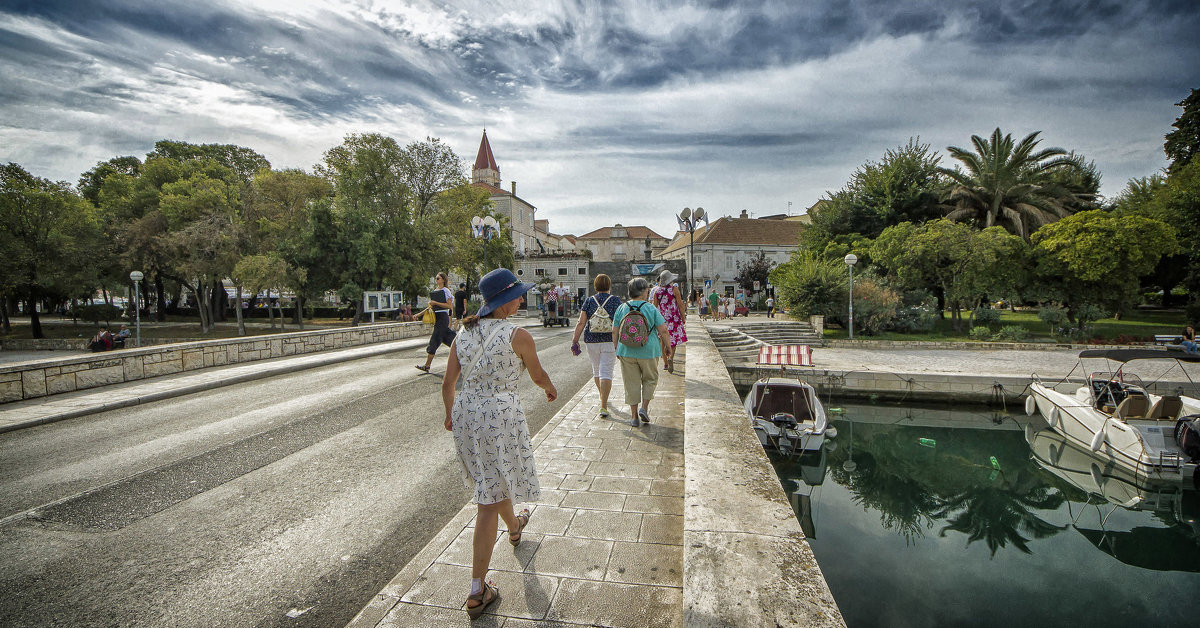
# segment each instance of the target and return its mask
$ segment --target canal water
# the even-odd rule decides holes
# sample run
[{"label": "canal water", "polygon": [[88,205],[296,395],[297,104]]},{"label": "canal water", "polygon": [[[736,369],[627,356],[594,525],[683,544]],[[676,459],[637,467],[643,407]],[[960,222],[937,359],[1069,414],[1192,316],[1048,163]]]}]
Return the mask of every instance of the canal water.
[{"label": "canal water", "polygon": [[[1200,504],[1194,491],[1150,490],[1125,480],[1087,452],[1066,446],[1050,432],[1025,429],[1025,414],[998,412],[986,408],[910,407],[834,403],[845,412],[830,415],[839,433],[821,453],[772,461],[849,628],[956,626],[1200,626]],[[1134,508],[1121,507],[1135,495],[1142,499]]]}]

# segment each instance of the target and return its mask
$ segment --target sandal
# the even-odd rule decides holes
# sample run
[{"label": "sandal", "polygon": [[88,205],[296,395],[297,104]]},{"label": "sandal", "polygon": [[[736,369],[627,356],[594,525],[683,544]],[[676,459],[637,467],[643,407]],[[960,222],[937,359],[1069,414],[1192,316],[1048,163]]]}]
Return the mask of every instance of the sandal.
[{"label": "sandal", "polygon": [[426,373],[430,372],[430,367],[426,366],[416,365],[415,368]]},{"label": "sandal", "polygon": [[[498,588],[494,583],[489,581],[484,583],[483,588],[478,594],[468,595],[466,608],[469,618],[473,620],[481,616],[487,607],[500,599],[500,593]],[[475,606],[468,605],[474,600],[480,603]],[[490,597],[487,595],[491,593]]]},{"label": "sandal", "polygon": [[530,518],[530,511],[526,508],[521,511],[516,517],[520,525],[515,532],[509,531],[509,543],[515,547],[518,546],[521,540],[523,529],[528,525]]},{"label": "sandal", "polygon": [[673,362],[673,358],[665,358],[665,367],[668,373],[672,374],[674,373]]}]

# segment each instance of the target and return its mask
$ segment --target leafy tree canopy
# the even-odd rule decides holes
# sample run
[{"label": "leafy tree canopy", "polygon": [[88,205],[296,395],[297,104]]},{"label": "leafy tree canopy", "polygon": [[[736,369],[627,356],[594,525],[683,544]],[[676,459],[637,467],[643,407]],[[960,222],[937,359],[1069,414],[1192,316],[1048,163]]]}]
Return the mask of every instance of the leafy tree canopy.
[{"label": "leafy tree canopy", "polygon": [[1174,253],[1178,248],[1175,229],[1166,223],[1140,215],[1125,215],[1095,210],[1080,213],[1044,227],[1034,234],[1033,242],[1037,263],[1037,273],[1042,280],[1058,287],[1064,299],[1073,310],[1088,301],[1118,309],[1130,306],[1135,300],[1140,277],[1152,271],[1162,255]]},{"label": "leafy tree canopy", "polygon": [[1173,173],[1189,163],[1200,150],[1200,89],[1193,88],[1188,97],[1175,105],[1184,108],[1183,112],[1172,125],[1175,130],[1168,133],[1165,137],[1164,151],[1171,162],[1168,171]]},{"label": "leafy tree canopy", "polygon": [[261,170],[270,168],[270,163],[264,156],[251,149],[231,144],[193,144],[186,142],[167,140],[161,140],[155,143],[154,151],[147,155],[147,162],[153,157],[167,157],[182,162],[190,161],[211,160],[234,171],[241,181],[248,182],[255,173]]}]

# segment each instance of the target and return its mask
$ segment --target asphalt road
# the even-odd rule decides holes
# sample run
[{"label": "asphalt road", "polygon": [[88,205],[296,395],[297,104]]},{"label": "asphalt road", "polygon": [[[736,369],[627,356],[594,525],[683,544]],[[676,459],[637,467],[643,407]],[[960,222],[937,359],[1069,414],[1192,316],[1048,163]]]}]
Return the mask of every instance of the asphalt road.
[{"label": "asphalt road", "polygon": [[[424,375],[412,367],[424,360],[424,348],[334,365],[0,435],[0,626],[339,626],[350,620],[469,500],[443,419],[439,375]],[[545,330],[532,327],[541,358],[560,393],[553,404],[525,377],[521,394],[532,434],[537,432],[591,376],[588,359],[569,355],[570,329]],[[446,351],[434,361],[434,373],[444,371]],[[33,517],[16,516],[34,509]]]}]

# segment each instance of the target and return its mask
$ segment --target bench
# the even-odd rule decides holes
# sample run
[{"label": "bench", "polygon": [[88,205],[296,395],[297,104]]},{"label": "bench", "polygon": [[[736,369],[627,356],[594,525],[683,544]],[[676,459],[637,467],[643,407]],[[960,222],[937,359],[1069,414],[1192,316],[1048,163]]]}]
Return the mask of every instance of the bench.
[{"label": "bench", "polygon": [[1165,345],[1177,345],[1181,343],[1183,339],[1181,335],[1175,334],[1168,334],[1164,335],[1155,335],[1155,344],[1160,346]]}]

